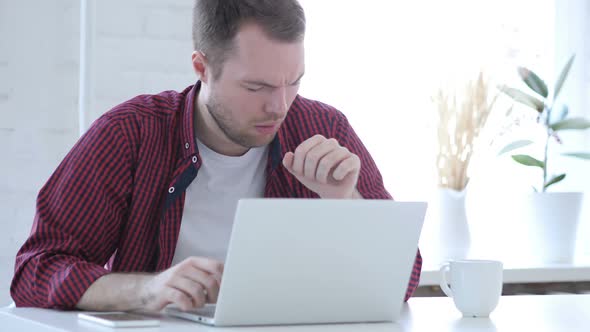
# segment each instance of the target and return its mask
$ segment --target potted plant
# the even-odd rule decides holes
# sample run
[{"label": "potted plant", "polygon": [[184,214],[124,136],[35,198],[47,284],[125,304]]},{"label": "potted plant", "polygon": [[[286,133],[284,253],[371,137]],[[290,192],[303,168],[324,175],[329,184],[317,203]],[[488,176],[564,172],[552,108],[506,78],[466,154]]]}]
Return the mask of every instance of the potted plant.
[{"label": "potted plant", "polygon": [[[563,144],[559,136],[562,131],[571,130],[584,130],[590,128],[590,121],[580,117],[569,117],[567,106],[558,107],[556,102],[562,89],[575,58],[573,55],[565,65],[551,90],[543,80],[533,71],[524,67],[518,67],[518,73],[523,82],[532,90],[533,94],[524,92],[516,88],[503,85],[498,88],[515,101],[525,105],[538,114],[537,123],[544,128],[543,154],[540,159],[527,154],[511,154],[512,159],[519,164],[532,168],[539,172],[539,184],[529,198],[530,202],[527,215],[531,226],[535,233],[531,238],[533,249],[546,262],[564,262],[573,260],[577,227],[584,193],[578,192],[549,192],[548,188],[566,179],[566,172],[551,173],[549,167],[551,143]],[[501,150],[500,154],[507,153],[535,143],[530,140],[519,140],[509,144]],[[590,152],[568,152],[561,155],[586,160],[590,159]]]}]

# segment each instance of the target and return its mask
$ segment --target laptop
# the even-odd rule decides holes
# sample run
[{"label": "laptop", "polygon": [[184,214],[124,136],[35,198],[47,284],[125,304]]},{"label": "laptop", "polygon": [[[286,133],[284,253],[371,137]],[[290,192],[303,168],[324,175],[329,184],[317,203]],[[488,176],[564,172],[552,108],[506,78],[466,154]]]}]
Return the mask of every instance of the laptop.
[{"label": "laptop", "polygon": [[415,259],[419,237],[427,206],[425,202],[397,202],[390,200],[265,199],[243,199],[238,202],[217,304],[186,312],[170,306],[165,311],[170,315],[214,326],[229,326],[385,322],[396,321],[399,316]]}]

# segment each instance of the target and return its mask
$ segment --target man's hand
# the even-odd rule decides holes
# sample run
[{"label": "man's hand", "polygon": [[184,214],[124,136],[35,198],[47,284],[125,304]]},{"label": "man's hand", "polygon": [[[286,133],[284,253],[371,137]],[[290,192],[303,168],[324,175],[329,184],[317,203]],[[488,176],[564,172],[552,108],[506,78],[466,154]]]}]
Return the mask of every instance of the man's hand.
[{"label": "man's hand", "polygon": [[83,310],[104,311],[131,311],[158,312],[169,304],[174,304],[184,311],[204,306],[207,303],[217,303],[223,270],[223,263],[202,257],[190,257],[178,264],[158,274],[136,273],[114,273],[106,275],[96,280],[86,291],[78,303],[76,307]]},{"label": "man's hand", "polygon": [[284,167],[292,174],[306,187],[317,194],[322,198],[357,198],[361,196],[356,189],[361,165],[359,157],[351,152],[345,147],[341,146],[336,139],[332,138],[328,139],[320,135],[315,135],[302,143],[296,148],[294,152],[287,152],[284,157],[283,162]]},{"label": "man's hand", "polygon": [[178,264],[154,276],[152,279],[145,283],[143,288],[140,292],[140,299],[144,309],[151,312],[156,312],[161,310],[169,304],[174,304],[183,310],[188,310],[202,307],[207,303],[216,303],[219,293],[223,268],[223,264],[210,259],[198,257],[190,257]]}]

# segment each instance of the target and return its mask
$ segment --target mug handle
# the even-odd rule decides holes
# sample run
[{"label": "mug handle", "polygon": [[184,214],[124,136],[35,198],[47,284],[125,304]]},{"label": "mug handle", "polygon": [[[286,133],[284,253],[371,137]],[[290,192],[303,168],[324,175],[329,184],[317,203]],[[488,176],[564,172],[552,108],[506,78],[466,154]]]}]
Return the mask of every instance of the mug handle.
[{"label": "mug handle", "polygon": [[451,298],[453,298],[454,295],[450,287],[446,277],[447,272],[450,270],[450,263],[446,261],[441,267],[439,271],[441,276],[440,286],[445,295]]}]

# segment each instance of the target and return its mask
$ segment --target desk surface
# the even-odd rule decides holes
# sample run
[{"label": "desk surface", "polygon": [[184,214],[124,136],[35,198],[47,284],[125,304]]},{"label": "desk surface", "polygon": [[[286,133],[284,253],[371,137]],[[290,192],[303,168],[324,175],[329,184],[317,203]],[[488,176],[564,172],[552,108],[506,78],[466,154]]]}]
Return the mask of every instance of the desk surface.
[{"label": "desk surface", "polygon": [[310,332],[333,331],[343,332],[350,331],[388,331],[392,332],[405,331],[441,331],[533,331],[537,332],[554,331],[582,331],[586,332],[590,330],[590,295],[550,295],[532,296],[503,296],[499,305],[489,318],[463,318],[449,298],[414,298],[404,306],[402,319],[397,323],[330,325],[287,326],[277,327],[223,328],[208,327],[187,321],[168,317],[161,317],[161,327],[152,328],[113,329],[79,321],[76,316],[76,312],[62,312],[49,310],[25,308],[10,308],[0,309],[0,326],[3,331],[34,332],[53,331],[131,331],[135,332],[172,331],[184,332],[213,331],[269,331]]}]

